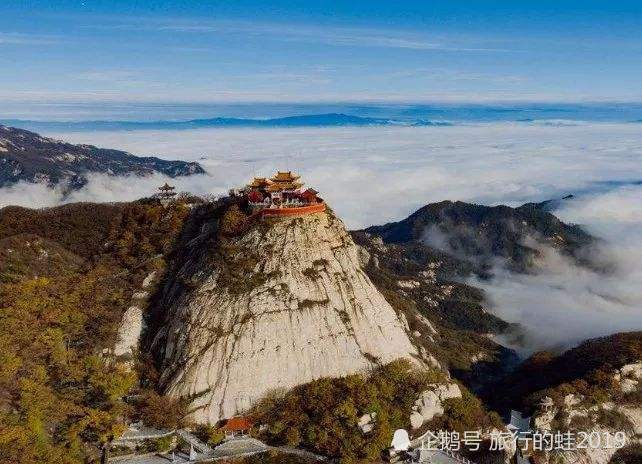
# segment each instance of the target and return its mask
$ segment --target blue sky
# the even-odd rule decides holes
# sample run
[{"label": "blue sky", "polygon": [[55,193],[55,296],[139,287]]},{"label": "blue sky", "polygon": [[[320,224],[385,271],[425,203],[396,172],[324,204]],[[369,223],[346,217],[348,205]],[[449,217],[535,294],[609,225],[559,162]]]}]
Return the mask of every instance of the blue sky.
[{"label": "blue sky", "polygon": [[510,101],[642,101],[642,2],[508,1],[389,2],[367,1],[336,2],[176,1],[4,1],[0,9],[0,102],[171,102],[418,101],[479,102]]}]

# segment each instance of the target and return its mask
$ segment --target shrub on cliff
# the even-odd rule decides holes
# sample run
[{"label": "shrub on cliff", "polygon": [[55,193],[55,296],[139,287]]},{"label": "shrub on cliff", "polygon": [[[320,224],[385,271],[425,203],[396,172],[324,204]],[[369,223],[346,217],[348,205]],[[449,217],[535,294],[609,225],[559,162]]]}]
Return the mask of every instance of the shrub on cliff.
[{"label": "shrub on cliff", "polygon": [[242,228],[244,224],[247,219],[247,217],[241,210],[238,205],[231,205],[227,210],[223,216],[221,220],[220,229],[221,233],[225,235],[234,235],[238,233]]}]

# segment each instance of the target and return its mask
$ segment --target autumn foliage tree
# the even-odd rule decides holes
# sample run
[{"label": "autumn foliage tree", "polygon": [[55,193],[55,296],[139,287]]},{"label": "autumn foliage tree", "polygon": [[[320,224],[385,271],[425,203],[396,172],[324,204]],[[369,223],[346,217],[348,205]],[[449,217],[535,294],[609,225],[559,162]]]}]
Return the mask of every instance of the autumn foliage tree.
[{"label": "autumn foliage tree", "polygon": [[140,418],[146,425],[164,429],[174,429],[186,425],[186,418],[188,410],[188,404],[184,399],[162,396],[153,391],[147,391],[142,395],[138,405],[138,413]]},{"label": "autumn foliage tree", "polygon": [[[0,287],[0,401],[0,463],[78,462],[85,457],[84,442],[105,442],[122,431],[126,407],[120,399],[135,383],[135,376],[114,364],[109,363],[95,354],[85,338],[90,336],[86,331],[91,325],[91,318],[79,309],[86,303],[85,292],[91,291],[91,285],[85,286],[68,277],[62,277],[55,282],[50,279],[38,278]],[[108,310],[97,302],[94,308],[97,312]]]},{"label": "autumn foliage tree", "polygon": [[[181,201],[164,208],[157,201],[144,200],[138,202],[115,205],[78,204],[38,211],[21,208],[0,209],[0,252],[11,244],[11,269],[0,266],[0,462],[4,464],[68,463],[73,464],[97,461],[100,445],[120,435],[132,414],[131,407],[122,398],[139,387],[137,376],[109,355],[109,348],[113,347],[121,318],[145,275],[154,270],[160,271],[181,231],[190,210]],[[179,416],[176,403],[163,404],[167,421]],[[165,401],[155,397],[149,404],[148,413],[151,418],[151,404],[159,405]]]}]

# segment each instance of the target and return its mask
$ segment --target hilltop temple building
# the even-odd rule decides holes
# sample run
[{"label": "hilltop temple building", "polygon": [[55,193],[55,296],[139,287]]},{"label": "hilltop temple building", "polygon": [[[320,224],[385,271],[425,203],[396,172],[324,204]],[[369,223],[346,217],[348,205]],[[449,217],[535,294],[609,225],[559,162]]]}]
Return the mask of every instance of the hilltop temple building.
[{"label": "hilltop temple building", "polygon": [[163,206],[166,206],[171,203],[176,195],[175,188],[174,186],[171,186],[167,183],[166,183],[158,188],[159,192],[154,197],[158,198]]},{"label": "hilltop temple building", "polygon": [[242,193],[246,195],[249,206],[253,213],[260,213],[264,215],[277,215],[306,214],[325,210],[325,203],[317,196],[318,192],[311,188],[303,188],[303,183],[299,181],[300,177],[290,171],[279,172],[270,179],[255,177],[252,182],[242,189]]}]

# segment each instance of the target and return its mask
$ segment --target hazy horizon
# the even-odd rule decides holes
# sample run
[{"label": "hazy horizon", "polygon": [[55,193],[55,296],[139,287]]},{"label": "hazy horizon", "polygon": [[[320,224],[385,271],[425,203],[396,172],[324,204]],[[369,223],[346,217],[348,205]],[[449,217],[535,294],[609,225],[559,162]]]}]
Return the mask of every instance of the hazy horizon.
[{"label": "hazy horizon", "polygon": [[642,120],[642,103],[632,102],[609,102],[575,103],[554,102],[486,103],[422,103],[418,102],[362,103],[355,102],[297,103],[246,103],[238,102],[222,104],[201,103],[197,104],[155,103],[101,103],[71,104],[49,103],[5,105],[0,110],[0,123],[20,125],[21,122],[84,122],[107,121],[140,122],[166,122],[216,118],[267,119],[335,113],[370,118],[387,118],[401,122],[408,122],[424,120],[450,122],[454,123],[511,121],[524,122],[542,120],[563,120],[597,122],[638,122]]}]

